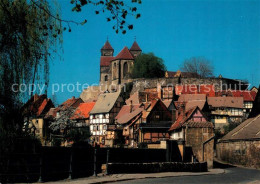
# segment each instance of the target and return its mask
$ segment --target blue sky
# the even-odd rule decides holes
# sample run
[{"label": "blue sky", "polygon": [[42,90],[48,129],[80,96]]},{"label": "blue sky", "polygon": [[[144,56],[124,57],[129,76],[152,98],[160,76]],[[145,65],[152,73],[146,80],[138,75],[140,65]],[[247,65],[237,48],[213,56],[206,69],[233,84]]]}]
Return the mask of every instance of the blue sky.
[{"label": "blue sky", "polygon": [[[60,0],[61,11],[63,19],[69,19],[78,21],[82,21],[86,18],[89,21],[83,26],[71,25],[72,32],[64,32],[63,39],[63,46],[62,61],[57,55],[52,62],[50,69],[50,85],[56,83],[60,84],[79,83],[97,84],[99,80],[99,73],[100,51],[108,36],[111,44],[115,50],[115,55],[125,46],[131,47],[135,36],[139,45],[145,53],[152,52],[163,59],[168,70],[174,71],[178,70],[182,62],[186,59],[195,56],[203,56],[210,60],[215,68],[215,76],[222,74],[223,77],[241,79],[248,79],[251,84],[259,86],[260,76],[260,1],[254,1],[246,0],[242,1],[230,0],[217,1],[211,0],[194,1],[180,0],[143,0],[143,2],[138,8],[141,14],[141,18],[137,20],[133,19],[128,20],[134,24],[134,29],[128,32],[124,35],[115,33],[112,29],[113,24],[106,22],[106,18],[103,14],[95,15],[94,10],[90,7],[84,7],[81,13],[76,13],[71,11],[72,5],[66,0]],[[79,97],[80,92],[68,92],[65,86],[63,92],[56,93],[57,102],[60,103],[73,96]],[[48,89],[49,96],[51,97],[51,88]]]}]

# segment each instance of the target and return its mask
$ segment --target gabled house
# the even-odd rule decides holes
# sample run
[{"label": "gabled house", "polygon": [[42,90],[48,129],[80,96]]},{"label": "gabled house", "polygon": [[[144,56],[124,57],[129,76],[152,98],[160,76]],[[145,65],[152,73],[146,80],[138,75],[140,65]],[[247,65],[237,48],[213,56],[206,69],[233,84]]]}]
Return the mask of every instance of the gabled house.
[{"label": "gabled house", "polygon": [[254,103],[253,108],[250,114],[248,119],[243,122],[227,134],[221,139],[218,142],[216,146],[217,158],[224,161],[234,164],[244,165],[252,167],[260,168],[259,151],[260,153],[260,93],[258,90]]},{"label": "gabled house", "polygon": [[246,119],[251,111],[252,107],[253,107],[253,103],[255,99],[256,95],[257,92],[253,91],[243,90],[229,90],[225,91],[220,91],[216,93],[216,96],[222,97],[226,96],[231,97],[243,97],[243,107],[244,119]]},{"label": "gabled house", "polygon": [[112,125],[116,123],[115,122],[114,120],[121,108],[124,104],[123,98],[120,95],[120,91],[112,93],[106,93],[99,95],[99,96],[93,108],[90,113],[90,126],[91,138],[94,144],[97,144],[103,146],[105,145],[105,138],[107,131],[108,125]]},{"label": "gabled house", "polygon": [[[192,158],[196,157],[199,162],[208,161],[208,167],[212,167],[213,163],[213,153],[214,139],[213,141],[214,133],[214,127],[212,123],[208,121],[206,117],[203,114],[199,107],[192,107],[191,109],[185,110],[185,106],[180,106],[182,107],[177,110],[180,111],[176,120],[172,125],[169,130],[170,135],[170,139],[178,141],[183,144],[180,148],[180,152],[182,153],[182,157],[184,161],[192,161]],[[190,152],[186,152],[186,150],[191,150]],[[185,149],[190,148],[192,149]]]},{"label": "gabled house", "polygon": [[217,158],[226,162],[228,162],[232,164],[236,164],[243,165],[251,167],[260,168],[260,161],[258,156],[256,155],[259,155],[260,147],[260,114],[259,114],[254,117],[252,117],[246,120],[239,125],[218,141],[216,148],[217,156]]},{"label": "gabled house", "polygon": [[58,139],[60,139],[62,143],[64,142],[64,138],[67,134],[69,130],[73,127],[72,121],[70,118],[73,114],[76,109],[83,101],[81,98],[75,98],[73,95],[73,97],[67,100],[57,107],[55,108],[51,108],[45,116],[44,119],[50,130],[50,138],[48,138],[52,141],[57,138]]},{"label": "gabled house", "polygon": [[243,119],[243,97],[209,97],[208,100],[209,107],[211,111],[211,120],[215,125],[216,128],[223,128],[223,126],[227,125],[230,123],[241,123]]},{"label": "gabled house", "polygon": [[144,111],[144,107],[142,105],[138,104],[132,105],[134,104],[129,104],[131,105],[125,105],[123,106],[118,114],[115,119],[116,119],[116,124],[123,129],[121,133],[124,138],[124,144],[128,147],[137,147],[138,137],[136,130],[136,123],[140,124],[141,122],[142,112]]},{"label": "gabled house", "polygon": [[[178,99],[179,100],[175,102],[176,109],[179,109],[180,107],[180,106],[184,105],[186,111],[190,109],[195,107],[199,107],[202,112],[203,112],[207,119],[208,118],[209,118],[210,111],[209,108],[207,101],[207,97],[206,94],[181,94]],[[180,113],[180,111],[175,111],[177,112],[175,113]],[[176,118],[178,115],[176,114]]]},{"label": "gabled house", "polygon": [[90,124],[90,114],[89,114],[90,112],[93,108],[95,104],[95,102],[84,102],[86,103],[81,103],[77,108],[73,114],[70,118],[70,119],[75,121],[75,127],[82,127],[89,126]]},{"label": "gabled house", "polygon": [[155,99],[150,103],[144,103],[144,111],[142,112],[141,121],[140,121],[135,124],[137,125],[135,131],[138,132],[138,143],[154,143],[163,140],[169,139],[169,135],[167,130],[168,130],[172,123],[172,114],[167,108],[163,102],[159,99]]},{"label": "gabled house", "polygon": [[48,127],[45,121],[44,122],[44,117],[50,109],[54,107],[53,103],[52,103],[51,99],[48,99],[46,95],[41,95],[39,96],[36,94],[30,98],[27,103],[23,106],[21,110],[24,117],[24,123],[23,130],[36,136],[39,137],[42,143],[45,141],[48,133]]},{"label": "gabled house", "polygon": [[157,98],[153,99],[150,103],[149,101],[143,103],[139,103],[139,100],[136,99],[137,95],[135,93],[133,97],[132,95],[127,103],[127,104],[123,106],[118,114],[115,118],[118,131],[120,129],[122,134],[124,138],[124,142],[125,146],[130,147],[138,147],[138,143],[139,144],[143,143],[148,144],[159,142],[160,140],[164,140],[169,139],[168,129],[172,123],[172,114],[161,100]]}]

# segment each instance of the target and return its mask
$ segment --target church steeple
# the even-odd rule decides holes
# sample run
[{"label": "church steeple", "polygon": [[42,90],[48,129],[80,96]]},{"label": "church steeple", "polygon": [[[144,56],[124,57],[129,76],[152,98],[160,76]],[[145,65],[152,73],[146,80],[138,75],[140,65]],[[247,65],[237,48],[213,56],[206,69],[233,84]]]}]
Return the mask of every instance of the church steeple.
[{"label": "church steeple", "polygon": [[142,51],[137,42],[135,41],[137,40],[135,40],[130,49],[131,54],[136,58],[136,57],[140,55]]},{"label": "church steeple", "polygon": [[108,40],[107,40],[104,45],[101,49],[101,56],[113,56],[114,50],[112,46],[111,45]]}]

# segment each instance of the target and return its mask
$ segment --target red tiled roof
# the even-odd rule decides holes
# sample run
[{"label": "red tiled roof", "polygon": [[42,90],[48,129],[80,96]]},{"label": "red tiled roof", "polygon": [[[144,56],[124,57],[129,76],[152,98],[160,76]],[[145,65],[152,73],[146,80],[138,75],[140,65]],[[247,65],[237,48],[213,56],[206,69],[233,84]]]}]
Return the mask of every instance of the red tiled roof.
[{"label": "red tiled roof", "polygon": [[232,95],[235,97],[243,97],[244,99],[244,101],[249,101],[253,102],[254,101],[256,96],[256,92],[254,91],[242,91],[239,90],[235,91],[231,91]]},{"label": "red tiled roof", "polygon": [[89,118],[89,114],[93,107],[94,107],[95,103],[96,102],[89,102],[87,103],[81,103],[77,109],[76,109],[74,113],[70,119],[85,119]]},{"label": "red tiled roof", "polygon": [[234,97],[243,97],[244,99],[244,101],[249,101],[253,102],[254,101],[256,96],[256,92],[255,91],[241,90],[226,90],[224,91],[220,91],[216,92],[216,96],[220,96],[218,97],[225,95],[225,96]]},{"label": "red tiled roof", "polygon": [[49,100],[45,94],[38,96],[40,95],[35,94],[35,95],[31,97],[21,109],[22,114],[25,116],[25,115],[30,116],[35,116],[37,117],[43,115],[50,109],[48,108],[54,107],[50,99]]},{"label": "red tiled roof", "polygon": [[214,128],[214,126],[212,122],[196,122],[191,121],[184,123],[184,126],[195,128]]},{"label": "red tiled roof", "polygon": [[181,94],[179,98],[178,97],[178,102],[182,102],[195,101],[206,101],[206,95],[204,94]]},{"label": "red tiled roof", "polygon": [[196,107],[196,106],[199,107],[200,110],[204,110],[203,109],[206,103],[206,101],[201,100],[199,101],[188,101],[185,106],[185,109],[188,109]]},{"label": "red tiled roof", "polygon": [[208,128],[206,127],[212,128],[214,127],[212,123],[211,122],[207,122],[205,117],[205,121],[195,121],[197,122],[191,121],[191,118],[195,112],[200,111],[203,117],[203,115],[200,109],[196,106],[186,111],[185,112],[184,114],[180,114],[177,119],[172,125],[169,130],[170,131],[172,131],[178,129],[182,127],[186,127],[186,126],[190,127],[201,128]]},{"label": "red tiled roof", "polygon": [[130,98],[126,100],[126,104],[129,105],[131,104],[131,100],[132,102],[132,104],[137,104],[141,103],[139,101],[139,92],[135,92],[134,94],[130,95]]},{"label": "red tiled roof", "polygon": [[132,46],[131,46],[130,50],[137,51],[141,51],[141,49],[135,40]]},{"label": "red tiled roof", "polygon": [[175,93],[176,95],[185,94],[197,94],[198,92],[198,90],[197,85],[176,85],[175,88]]},{"label": "red tiled roof", "polygon": [[130,60],[134,59],[133,55],[131,54],[127,47],[124,47],[120,52],[115,58],[116,59],[130,59]]},{"label": "red tiled roof", "polygon": [[111,45],[108,40],[107,40],[104,45],[101,49],[102,50],[113,50],[112,46]]},{"label": "red tiled roof", "polygon": [[239,108],[243,108],[243,98],[241,97],[209,97],[208,100],[208,104],[212,106],[213,107],[228,107]]},{"label": "red tiled roof", "polygon": [[176,85],[175,88],[175,93],[176,95],[185,94],[204,94],[210,97],[214,97],[215,95],[215,89],[214,85],[209,85],[205,84],[201,85],[194,85],[190,84],[192,85]]},{"label": "red tiled roof", "polygon": [[124,114],[117,119],[117,122],[121,124],[124,124],[128,122],[133,119],[141,113],[143,113],[141,112],[145,109],[141,108],[137,107],[139,108],[137,108],[130,113],[130,112]]},{"label": "red tiled roof", "polygon": [[111,56],[101,56],[100,61],[100,66],[109,66],[111,62],[111,61],[115,59],[115,57]]},{"label": "red tiled roof", "polygon": [[50,108],[54,107],[54,106],[51,100],[49,99],[44,99],[44,100],[38,109],[37,114],[37,116],[45,115],[48,111]]},{"label": "red tiled roof", "polygon": [[199,85],[199,88],[198,93],[201,94],[205,94],[210,97],[214,97],[215,95],[215,89],[214,85],[208,85],[204,84],[206,85]]},{"label": "red tiled roof", "polygon": [[[126,114],[129,114],[130,113],[130,109],[131,105],[124,105],[119,112],[115,118],[115,119],[119,119]],[[133,111],[140,107],[140,105],[139,104],[135,104],[133,105],[132,106],[132,111]]]},{"label": "red tiled roof", "polygon": [[185,112],[185,114],[180,114],[177,119],[172,125],[169,130],[170,131],[180,128],[191,116],[193,113],[198,107],[194,107]]},{"label": "red tiled roof", "polygon": [[61,110],[65,110],[69,108],[69,107],[73,107],[78,108],[76,107],[80,106],[78,105],[84,101],[80,98],[77,98],[73,97],[69,99],[62,103],[59,107]]},{"label": "red tiled roof", "polygon": [[47,113],[44,118],[47,119],[51,119],[55,118],[57,113],[59,109],[60,108],[50,108],[50,109]]}]

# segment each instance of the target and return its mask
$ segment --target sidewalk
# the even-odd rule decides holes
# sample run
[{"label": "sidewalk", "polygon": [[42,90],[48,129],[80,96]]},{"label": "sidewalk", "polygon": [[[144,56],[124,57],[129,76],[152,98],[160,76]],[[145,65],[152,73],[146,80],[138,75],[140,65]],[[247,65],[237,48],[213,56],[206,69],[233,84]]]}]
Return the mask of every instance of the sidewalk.
[{"label": "sidewalk", "polygon": [[85,184],[101,183],[105,183],[121,181],[133,180],[137,179],[152,178],[160,178],[169,177],[188,176],[206,175],[221,174],[225,173],[225,170],[223,169],[209,169],[209,172],[202,172],[198,173],[192,172],[170,172],[156,173],[152,173],[132,174],[116,174],[105,176],[99,175],[96,177],[91,177],[83,178],[72,180],[65,180],[54,182],[46,182],[49,184],[67,183],[72,184]]}]

